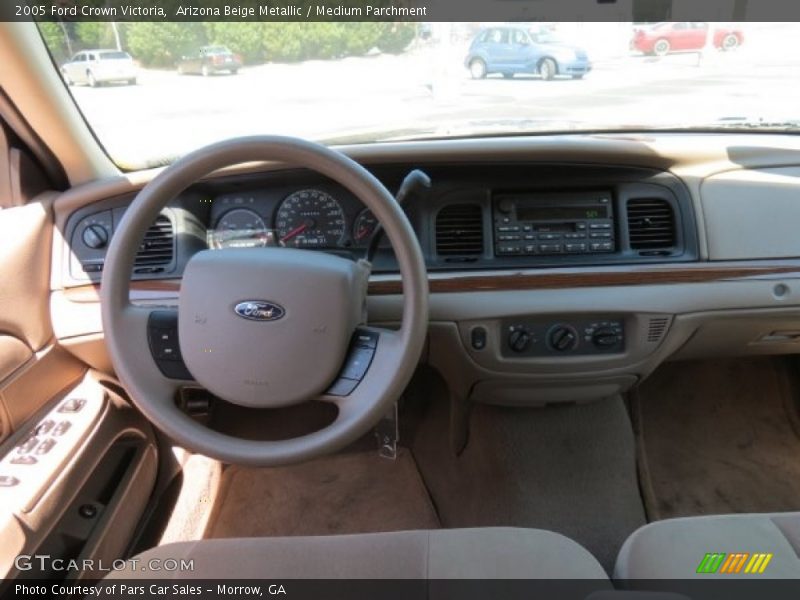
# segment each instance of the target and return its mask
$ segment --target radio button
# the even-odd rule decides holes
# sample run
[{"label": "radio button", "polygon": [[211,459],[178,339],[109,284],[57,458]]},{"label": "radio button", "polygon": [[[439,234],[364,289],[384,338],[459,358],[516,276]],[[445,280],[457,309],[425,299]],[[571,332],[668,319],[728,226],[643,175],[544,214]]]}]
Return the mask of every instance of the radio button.
[{"label": "radio button", "polygon": [[530,225],[526,225],[524,226],[523,227],[523,231],[528,232],[532,231],[532,226]]},{"label": "radio button", "polygon": [[595,230],[609,230],[612,226],[608,223],[590,223],[588,228]]},{"label": "radio button", "polygon": [[524,248],[525,253],[528,254],[535,254],[536,252],[536,247],[533,245],[526,245]]},{"label": "radio button", "polygon": [[584,233],[567,233],[563,235],[565,239],[586,239],[586,234]]},{"label": "radio button", "polygon": [[613,242],[596,242],[590,244],[590,249],[593,251],[609,251],[613,250]]},{"label": "radio button", "polygon": [[539,252],[547,254],[560,253],[562,252],[562,248],[561,244],[539,244]]},{"label": "radio button", "polygon": [[558,240],[562,238],[562,234],[550,233],[542,233],[538,236],[540,240]]},{"label": "radio button", "polygon": [[520,235],[508,234],[498,235],[498,240],[501,241],[518,241],[522,238],[521,237]]},{"label": "radio button", "polygon": [[499,246],[496,253],[505,255],[510,254],[520,254],[522,250],[520,247],[514,246]]},{"label": "radio button", "polygon": [[564,245],[564,247],[566,252],[587,252],[587,245],[584,243],[568,243]]},{"label": "radio button", "polygon": [[586,223],[582,222],[577,222],[575,225],[576,230],[586,230]]},{"label": "radio button", "polygon": [[529,241],[531,241],[536,240],[536,236],[532,234],[525,234],[524,236],[524,240]]},{"label": "radio button", "polygon": [[610,239],[611,237],[611,233],[609,232],[603,232],[599,233],[590,233],[589,237],[593,239]]}]

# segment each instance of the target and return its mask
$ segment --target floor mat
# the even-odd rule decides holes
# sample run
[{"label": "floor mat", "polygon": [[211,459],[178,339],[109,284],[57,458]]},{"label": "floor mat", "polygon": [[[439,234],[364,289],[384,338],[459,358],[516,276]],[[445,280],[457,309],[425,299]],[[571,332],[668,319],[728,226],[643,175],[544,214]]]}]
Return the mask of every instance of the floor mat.
[{"label": "floor mat", "polygon": [[541,408],[507,408],[479,405],[473,409],[468,446],[458,458],[454,456],[449,447],[447,402],[440,398],[430,408],[411,447],[445,528],[501,525],[547,529],[561,533],[577,541],[594,554],[608,571],[612,568],[619,548],[630,533],[646,522],[637,482],[634,440],[630,422],[621,397],[584,405],[572,405]]},{"label": "floor mat", "polygon": [[380,458],[376,451],[338,454],[294,466],[273,468],[249,468],[233,466],[224,471],[219,503],[206,536],[212,538],[233,537],[313,535],[339,534],[438,528],[439,524],[437,516],[410,452],[401,448],[395,461]]},{"label": "floor mat", "polygon": [[644,494],[650,519],[660,519],[681,516],[726,513],[800,510],[800,441],[793,428],[786,407],[792,400],[792,386],[784,360],[768,358],[677,362],[664,364],[640,388],[634,399],[633,407],[640,452],[639,458]]}]

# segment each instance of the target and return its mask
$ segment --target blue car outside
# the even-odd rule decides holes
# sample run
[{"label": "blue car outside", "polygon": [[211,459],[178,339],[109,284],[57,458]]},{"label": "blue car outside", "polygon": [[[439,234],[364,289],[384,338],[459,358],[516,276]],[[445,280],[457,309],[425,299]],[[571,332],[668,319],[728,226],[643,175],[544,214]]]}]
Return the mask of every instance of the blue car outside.
[{"label": "blue car outside", "polygon": [[492,73],[499,73],[509,78],[518,73],[537,74],[548,81],[559,75],[580,79],[592,70],[592,66],[584,49],[558,40],[552,34],[545,32],[536,33],[519,26],[496,26],[483,29],[474,37],[464,64],[474,79],[481,79]]}]

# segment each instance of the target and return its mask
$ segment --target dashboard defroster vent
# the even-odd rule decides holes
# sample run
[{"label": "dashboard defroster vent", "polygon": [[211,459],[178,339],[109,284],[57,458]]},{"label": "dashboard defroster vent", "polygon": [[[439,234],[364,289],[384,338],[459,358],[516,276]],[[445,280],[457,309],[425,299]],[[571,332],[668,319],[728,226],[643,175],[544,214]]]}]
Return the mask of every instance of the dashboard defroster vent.
[{"label": "dashboard defroster vent", "polygon": [[149,267],[163,265],[168,265],[172,262],[174,254],[174,245],[175,239],[172,221],[165,215],[160,215],[146,233],[137,253],[135,260],[135,267]]},{"label": "dashboard defroster vent", "polygon": [[484,236],[483,229],[483,218],[481,206],[474,204],[455,204],[444,207],[438,214],[436,220],[436,250],[438,255],[446,257],[457,256],[477,256],[483,253]]},{"label": "dashboard defroster vent", "polygon": [[675,218],[672,206],[666,200],[655,198],[630,199],[627,203],[628,230],[631,249],[646,253],[656,251],[668,251],[676,245]]}]

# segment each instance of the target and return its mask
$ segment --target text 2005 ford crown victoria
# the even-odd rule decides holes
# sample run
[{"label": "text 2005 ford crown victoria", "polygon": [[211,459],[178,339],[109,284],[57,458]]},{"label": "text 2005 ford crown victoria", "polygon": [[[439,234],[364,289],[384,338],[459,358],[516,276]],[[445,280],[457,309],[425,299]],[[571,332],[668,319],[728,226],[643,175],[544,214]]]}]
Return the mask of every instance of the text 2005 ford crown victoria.
[{"label": "text 2005 ford crown victoria", "polygon": [[[600,16],[595,21],[522,23],[302,22],[12,22],[0,23],[0,543],[3,590],[31,596],[31,586],[99,586],[100,595],[138,587],[197,586],[201,595],[247,595],[242,585],[269,594],[348,597],[457,597],[472,593],[501,597],[669,598],[782,597],[800,575],[800,453],[797,355],[800,351],[800,140],[796,135],[800,89],[790,79],[800,60],[781,51],[798,37],[796,23],[739,22],[748,43],[726,53],[705,42],[695,53],[646,57],[627,50],[635,25]],[[59,67],[92,47],[128,54],[138,65],[136,85],[67,86]],[[191,77],[176,69],[187,48],[224,47],[243,59],[238,73]],[[586,78],[562,77],[566,54],[578,48],[594,65]],[[551,72],[514,66],[522,48],[552,53]],[[479,44],[499,34],[479,72]],[[706,36],[734,25],[707,23]],[[539,44],[530,32],[564,44]],[[502,36],[525,35],[518,48]]]}]

